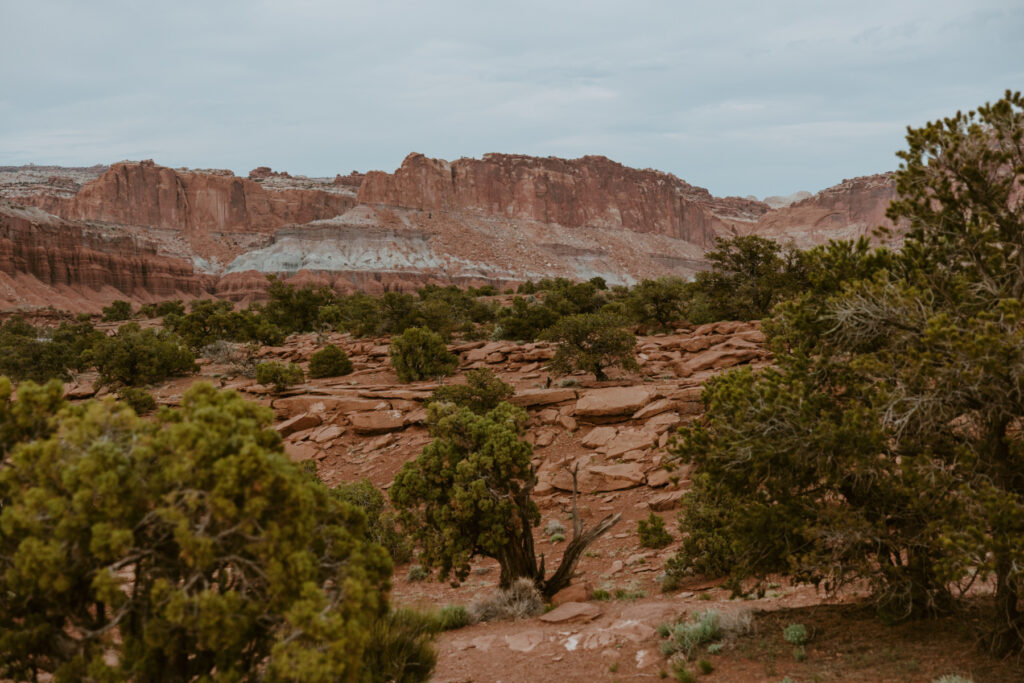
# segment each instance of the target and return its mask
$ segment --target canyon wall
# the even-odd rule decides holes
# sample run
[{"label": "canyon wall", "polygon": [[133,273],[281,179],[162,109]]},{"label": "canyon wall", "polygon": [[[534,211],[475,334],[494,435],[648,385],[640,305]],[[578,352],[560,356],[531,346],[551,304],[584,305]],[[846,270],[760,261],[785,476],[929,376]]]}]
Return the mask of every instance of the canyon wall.
[{"label": "canyon wall", "polygon": [[174,229],[189,232],[231,231],[246,232],[267,232],[285,225],[306,223],[344,213],[356,203],[351,195],[320,190],[291,189],[268,191],[259,182],[224,172],[210,173],[186,172],[157,165],[151,161],[118,163],[70,197],[39,194],[15,199],[67,219],[100,221],[127,225]]},{"label": "canyon wall", "polygon": [[[800,248],[806,248],[833,240],[852,240],[863,236],[872,238],[874,229],[880,226],[893,229],[894,225],[885,215],[888,205],[896,196],[895,183],[890,174],[879,174],[845,180],[810,197],[764,214],[752,229],[752,233],[782,242],[791,243]],[[898,241],[898,235],[894,235],[889,241]]]},{"label": "canyon wall", "polygon": [[367,173],[357,196],[361,203],[380,204],[411,209],[534,221],[574,228],[601,227],[664,235],[708,248],[718,235],[734,233],[738,226],[750,224],[770,209],[764,203],[738,198],[715,198],[705,189],[694,187],[670,174],[629,168],[600,156],[587,156],[579,159],[539,158],[520,155],[488,154],[481,159],[461,159],[451,162],[411,153],[393,175],[378,171]]},{"label": "canyon wall", "polygon": [[201,296],[211,292],[216,279],[197,272],[189,261],[159,254],[157,245],[138,238],[128,230],[106,227],[100,229],[85,223],[60,219],[38,209],[15,205],[0,199],[0,307],[54,307],[71,311],[94,310],[116,298],[125,298],[140,302]]},{"label": "canyon wall", "polygon": [[65,170],[55,167],[0,167],[0,203],[0,247],[0,305],[94,310],[118,297],[137,301],[210,296],[246,301],[263,297],[268,272],[296,282],[326,284],[340,291],[410,289],[427,284],[493,284],[502,288],[529,278],[562,277],[579,280],[599,276],[616,285],[668,275],[690,277],[707,266],[703,254],[720,237],[752,233],[805,247],[832,239],[857,237],[886,222],[884,212],[895,191],[887,175],[853,179],[777,210],[755,199],[719,198],[666,172],[632,169],[597,155],[572,160],[499,154],[450,162],[411,153],[393,174],[376,171],[310,179],[259,167],[242,179],[229,171],[172,169],[147,161]]}]

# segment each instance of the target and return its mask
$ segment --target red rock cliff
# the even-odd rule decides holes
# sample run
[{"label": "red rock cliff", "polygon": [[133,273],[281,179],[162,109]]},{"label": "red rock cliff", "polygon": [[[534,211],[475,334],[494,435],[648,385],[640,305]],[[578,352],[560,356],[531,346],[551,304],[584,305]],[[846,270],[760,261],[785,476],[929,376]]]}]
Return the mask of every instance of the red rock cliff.
[{"label": "red rock cliff", "polygon": [[118,227],[97,227],[74,221],[63,220],[34,209],[0,202],[0,302],[16,305],[53,306],[73,311],[90,310],[115,298],[146,300],[201,296],[213,290],[214,278],[195,272],[192,264],[184,260],[158,254],[156,246]]},{"label": "red rock cliff", "polygon": [[888,205],[896,197],[895,184],[890,174],[879,174],[845,180],[841,183],[801,201],[765,214],[754,227],[752,232],[769,238],[793,243],[801,249],[824,243],[831,239],[855,239],[861,236],[871,236],[873,230],[880,225],[891,229],[894,225],[885,215]]},{"label": "red rock cliff", "polygon": [[367,173],[358,193],[359,203],[380,204],[421,210],[459,213],[552,223],[573,228],[590,226],[659,234],[706,246],[712,245],[717,235],[734,233],[739,226],[747,226],[769,210],[762,202],[736,198],[718,199],[702,188],[694,187],[670,174],[649,170],[632,169],[597,155],[571,160],[487,153],[482,159],[461,159],[449,162],[411,153],[393,175],[378,171]]},{"label": "red rock cliff", "polygon": [[42,195],[20,198],[16,201],[38,206],[48,212],[67,219],[96,220],[127,225],[177,229],[189,232],[229,231],[244,232],[266,232],[282,226],[332,217],[343,213],[354,205],[354,199],[343,195],[314,190],[292,190],[268,191],[260,183],[223,173],[184,172],[156,165],[151,161],[117,163],[95,180],[86,184],[72,198]]}]

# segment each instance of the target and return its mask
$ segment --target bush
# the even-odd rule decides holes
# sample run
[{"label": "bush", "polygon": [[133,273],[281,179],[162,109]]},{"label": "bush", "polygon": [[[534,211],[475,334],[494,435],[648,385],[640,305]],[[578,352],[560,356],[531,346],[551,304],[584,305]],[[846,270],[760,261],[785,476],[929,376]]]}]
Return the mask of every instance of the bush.
[{"label": "bush", "polygon": [[128,301],[120,300],[116,300],[108,306],[102,308],[102,319],[106,322],[117,322],[131,319],[132,313],[131,305]]},{"label": "bush", "polygon": [[460,605],[447,605],[441,608],[438,616],[441,630],[445,631],[458,629],[467,626],[470,622],[469,615],[466,608]]},{"label": "bush", "polygon": [[[0,432],[14,441],[0,468],[4,531],[0,536],[0,678],[35,681],[44,673],[58,680],[245,680],[262,677],[273,680],[353,680],[362,671],[387,665],[367,658],[397,629],[386,624],[371,638],[375,621],[386,614],[390,563],[384,550],[365,538],[365,516],[291,463],[272,429],[272,411],[201,383],[185,392],[180,410],[160,411],[154,420],[142,420],[120,403],[96,401],[72,407],[38,401],[39,387],[23,387],[15,402],[0,406]],[[18,416],[27,410],[48,426],[31,434]]]},{"label": "bush", "polygon": [[598,381],[607,379],[604,370],[615,365],[627,371],[638,369],[634,351],[636,343],[635,334],[623,328],[624,322],[621,318],[605,314],[580,314],[564,318],[543,333],[541,338],[558,343],[556,354],[547,367],[556,374],[566,374],[577,370],[593,373]]},{"label": "bush", "polygon": [[809,635],[807,629],[803,624],[793,623],[785,627],[783,631],[784,639],[789,643],[795,645],[803,645],[807,643]]},{"label": "bush", "polygon": [[155,384],[173,376],[192,374],[197,370],[194,355],[177,336],[164,330],[142,329],[135,323],[129,323],[122,326],[115,335],[98,340],[92,350],[91,355],[99,372],[99,384],[103,386],[110,385],[137,386]]},{"label": "bush", "polygon": [[257,364],[255,372],[255,378],[258,383],[266,386],[271,384],[275,392],[281,392],[293,385],[303,381],[304,375],[301,367],[293,363],[286,364],[275,361],[270,361]]},{"label": "bush", "polygon": [[357,482],[342,483],[335,490],[341,499],[362,509],[367,516],[369,537],[387,550],[396,564],[407,562],[412,556],[412,548],[406,535],[398,530],[394,512],[387,508],[385,495],[366,478]]},{"label": "bush", "polygon": [[466,371],[466,384],[453,384],[437,387],[428,402],[448,402],[460,407],[465,407],[478,414],[483,414],[492,410],[501,402],[511,398],[514,394],[514,388],[501,380],[488,368],[480,368]]},{"label": "bush", "polygon": [[40,382],[55,378],[65,380],[70,378],[70,370],[84,370],[89,364],[88,348],[104,336],[87,322],[71,324],[65,322],[47,339],[51,332],[44,329],[37,329],[18,316],[14,316],[0,326],[0,374],[17,381],[28,380]]},{"label": "bush", "polygon": [[639,520],[638,525],[638,533],[641,545],[648,548],[663,548],[670,544],[673,540],[672,536],[666,530],[663,518],[651,511],[647,520]]},{"label": "bush", "polygon": [[389,349],[390,361],[397,374],[400,381],[407,382],[418,381],[434,377],[452,375],[459,360],[447,351],[446,345],[440,335],[424,328],[412,327],[394,338]]},{"label": "bush", "polygon": [[363,658],[363,680],[373,683],[427,683],[438,658],[433,643],[441,627],[439,619],[432,614],[419,612],[411,609],[401,608],[375,619],[370,628],[370,636]]},{"label": "bush", "polygon": [[419,582],[429,578],[429,572],[421,565],[415,564],[410,566],[407,572],[406,579],[409,582]]},{"label": "bush", "polygon": [[674,322],[680,320],[684,313],[687,291],[686,282],[680,278],[666,278],[654,280],[644,280],[633,287],[629,295],[626,306],[633,319],[642,324],[656,325],[664,330]]},{"label": "bush", "polygon": [[138,416],[152,411],[156,409],[156,402],[152,395],[140,388],[132,387],[123,387],[117,393],[118,399],[128,404]]},{"label": "bush", "polygon": [[328,345],[311,355],[309,365],[309,377],[314,378],[324,378],[341,376],[349,374],[353,371],[353,365],[346,352],[335,345]]},{"label": "bush", "polygon": [[621,518],[611,514],[587,533],[578,525],[558,569],[549,579],[534,552],[533,527],[540,523],[539,510],[530,495],[536,479],[531,461],[532,445],[518,438],[528,415],[521,409],[504,402],[482,416],[447,403],[434,403],[428,407],[431,441],[416,459],[403,464],[389,492],[406,528],[423,549],[421,559],[427,566],[438,567],[441,580],[453,574],[457,582],[469,576],[471,558],[479,554],[497,559],[501,567],[500,587],[505,588],[524,576],[549,596],[569,584],[579,557],[590,543],[608,530]]},{"label": "bush", "polygon": [[541,614],[544,610],[544,601],[534,582],[527,578],[519,578],[506,589],[501,589],[484,598],[473,601],[468,608],[468,615],[471,623],[524,619]]}]

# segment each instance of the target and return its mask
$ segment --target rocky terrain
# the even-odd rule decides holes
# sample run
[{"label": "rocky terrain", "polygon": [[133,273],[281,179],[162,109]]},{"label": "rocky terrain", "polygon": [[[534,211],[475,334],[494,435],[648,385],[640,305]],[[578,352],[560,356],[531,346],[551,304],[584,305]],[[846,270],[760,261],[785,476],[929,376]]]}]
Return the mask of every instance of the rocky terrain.
[{"label": "rocky terrain", "polygon": [[91,312],[117,298],[143,303],[172,296],[213,296],[245,301],[263,296],[267,273],[277,273],[298,283],[326,284],[340,291],[410,289],[427,284],[507,284],[546,277],[585,279],[600,275],[613,284],[666,275],[689,277],[706,266],[702,255],[719,237],[753,233],[802,246],[864,234],[885,221],[883,212],[894,191],[886,175],[856,179],[787,205],[790,198],[768,198],[781,209],[749,198],[719,198],[668,173],[629,168],[600,156],[569,160],[498,154],[449,162],[411,153],[394,173],[375,171],[309,179],[260,167],[243,179],[229,171],[170,169],[148,161],[70,169],[36,166],[0,168],[0,307],[6,310],[50,305]]},{"label": "rocky terrain", "polygon": [[[438,642],[439,659],[434,680],[455,683],[474,681],[601,681],[658,679],[668,666],[659,649],[658,626],[713,608],[736,627],[712,660],[714,681],[777,681],[788,675],[797,680],[929,680],[954,671],[981,681],[1018,681],[1013,663],[980,656],[962,627],[947,621],[888,627],[855,603],[856,590],[830,600],[812,587],[792,585],[782,578],[766,595],[732,599],[719,577],[694,577],[670,593],[661,593],[658,577],[680,542],[677,509],[691,485],[686,468],[668,472],[662,466],[673,429],[701,418],[703,408],[699,398],[704,381],[725,369],[748,364],[759,367],[772,361],[757,322],[719,322],[637,339],[640,371],[595,384],[586,374],[552,379],[543,365],[554,353],[548,343],[454,342],[448,349],[459,355],[459,372],[447,382],[461,382],[466,370],[486,366],[517,389],[512,401],[529,411],[526,439],[532,443],[538,480],[534,496],[543,517],[534,537],[550,568],[556,566],[567,543],[543,532],[550,522],[571,526],[571,481],[565,467],[579,465],[580,515],[590,524],[612,511],[622,513],[622,521],[587,550],[573,584],[555,597],[555,609],[535,618],[478,624],[442,634]],[[320,477],[329,485],[366,478],[386,490],[403,463],[417,456],[428,440],[423,402],[437,386],[434,382],[399,383],[387,360],[388,338],[360,339],[334,333],[323,336],[295,335],[282,347],[262,347],[259,359],[305,363],[322,344],[334,343],[347,351],[355,364],[352,375],[310,381],[279,393],[238,375],[238,368],[223,358],[202,358],[199,376],[175,380],[151,389],[159,404],[176,406],[189,385],[202,379],[233,390],[272,408],[289,457],[315,463]],[[494,591],[499,577],[496,561],[478,558],[467,581],[458,587],[432,580],[411,581],[408,564],[395,568],[393,601],[429,610],[445,604],[465,605]],[[663,515],[674,542],[659,551],[640,546],[636,523],[652,511]],[[802,622],[815,633],[803,661],[795,660],[781,634],[785,625]],[[88,373],[65,388],[72,401],[96,395]],[[972,624],[975,617],[965,614],[960,625]]]}]

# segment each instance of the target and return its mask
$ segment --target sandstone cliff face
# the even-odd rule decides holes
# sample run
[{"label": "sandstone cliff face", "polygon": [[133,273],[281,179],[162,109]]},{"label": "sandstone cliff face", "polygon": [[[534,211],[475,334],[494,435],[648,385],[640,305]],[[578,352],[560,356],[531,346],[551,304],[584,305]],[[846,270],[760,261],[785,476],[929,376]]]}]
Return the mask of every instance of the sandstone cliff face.
[{"label": "sandstone cliff face", "polygon": [[73,220],[96,220],[119,224],[207,233],[212,231],[267,232],[288,224],[305,223],[342,214],[355,204],[351,196],[318,190],[291,189],[269,192],[258,182],[224,173],[185,172],[156,165],[151,161],[118,163],[70,197],[39,195],[17,198],[20,202],[35,205],[54,215]]},{"label": "sandstone cliff face", "polygon": [[768,211],[767,205],[744,198],[717,199],[701,188],[696,188],[670,174],[629,168],[598,155],[571,160],[488,153],[481,159],[460,159],[451,163],[411,153],[393,175],[377,171],[367,173],[357,194],[360,202],[420,210],[534,221],[574,228],[598,227],[664,235],[708,248],[718,235],[732,234],[738,226],[750,224]]},{"label": "sandstone cliff face", "polygon": [[197,273],[188,261],[159,254],[155,244],[139,239],[128,230],[60,219],[36,209],[12,205],[4,200],[0,205],[0,300],[5,306],[56,307],[72,311],[93,310],[117,298],[149,301],[200,296],[213,289],[214,278]]},{"label": "sandstone cliff face", "polygon": [[863,236],[872,237],[873,230],[880,225],[890,229],[895,226],[885,215],[888,205],[896,197],[895,184],[890,174],[878,174],[846,180],[817,194],[782,208],[766,213],[752,229],[752,233],[805,248],[825,243],[830,240],[855,239]]}]

